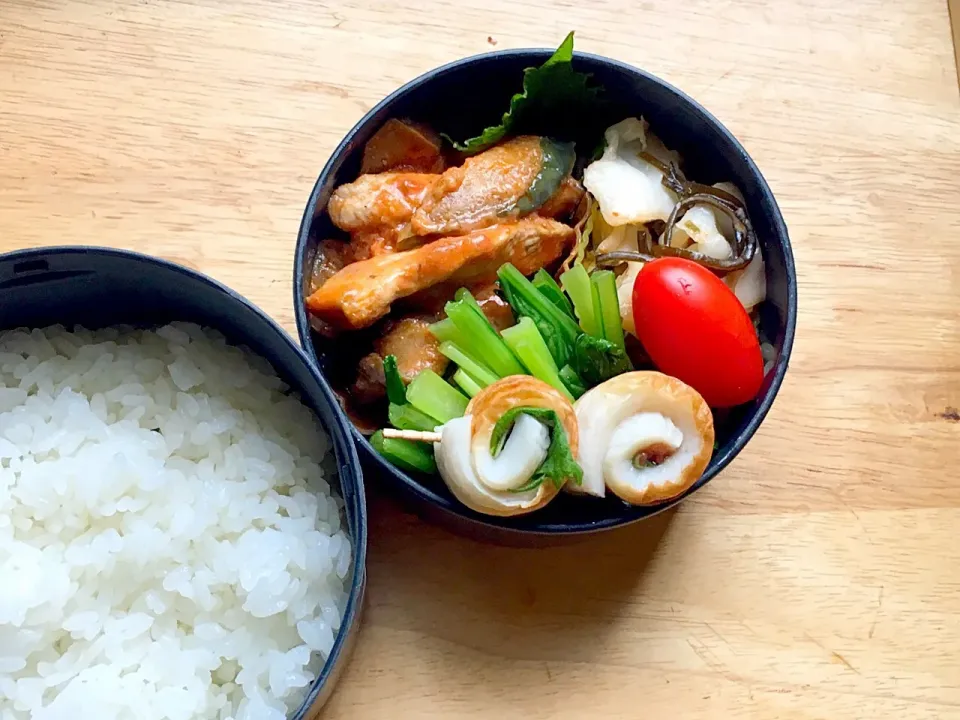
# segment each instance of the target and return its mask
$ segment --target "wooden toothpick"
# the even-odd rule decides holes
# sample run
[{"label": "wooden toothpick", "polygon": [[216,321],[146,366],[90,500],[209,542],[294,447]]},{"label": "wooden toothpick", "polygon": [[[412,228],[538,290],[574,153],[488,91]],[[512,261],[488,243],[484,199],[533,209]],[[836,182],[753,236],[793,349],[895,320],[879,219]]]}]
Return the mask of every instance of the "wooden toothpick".
[{"label": "wooden toothpick", "polygon": [[441,433],[428,431],[401,430],[390,428],[384,428],[382,431],[384,438],[395,439],[400,439],[432,443],[439,443],[442,437]]}]

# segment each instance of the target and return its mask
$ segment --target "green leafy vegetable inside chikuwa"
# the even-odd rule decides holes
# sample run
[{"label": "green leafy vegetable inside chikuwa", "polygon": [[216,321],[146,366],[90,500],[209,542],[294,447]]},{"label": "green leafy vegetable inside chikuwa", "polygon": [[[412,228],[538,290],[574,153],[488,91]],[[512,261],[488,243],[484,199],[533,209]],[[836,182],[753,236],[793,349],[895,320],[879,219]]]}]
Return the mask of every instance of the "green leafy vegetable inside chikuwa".
[{"label": "green leafy vegetable inside chikuwa", "polygon": [[518,415],[525,414],[530,416],[547,426],[552,434],[546,458],[527,483],[513,492],[524,492],[534,489],[546,480],[550,480],[559,488],[569,480],[578,485],[582,482],[582,470],[573,457],[570,448],[567,435],[554,410],[531,407],[518,407],[508,411],[496,422],[491,437],[490,454],[497,455],[502,447],[510,430],[515,422]]}]

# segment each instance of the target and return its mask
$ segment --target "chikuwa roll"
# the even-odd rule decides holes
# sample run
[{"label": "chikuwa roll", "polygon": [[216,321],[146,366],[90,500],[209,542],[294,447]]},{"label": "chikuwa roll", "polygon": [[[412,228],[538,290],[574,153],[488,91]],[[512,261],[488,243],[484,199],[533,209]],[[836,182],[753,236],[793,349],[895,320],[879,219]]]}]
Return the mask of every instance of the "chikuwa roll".
[{"label": "chikuwa roll", "polygon": [[499,516],[519,515],[537,510],[551,501],[566,483],[580,483],[581,471],[575,460],[579,447],[577,417],[569,400],[551,386],[533,377],[516,375],[504,378],[486,387],[469,402],[465,416],[448,421],[440,431],[440,442],[435,445],[436,462],[441,476],[450,490],[463,504],[480,513]]},{"label": "chikuwa roll", "polygon": [[691,487],[704,472],[712,455],[715,436],[712,413],[708,405],[697,391],[675,378],[653,371],[622,373],[586,392],[575,404],[580,436],[578,460],[583,472],[582,484],[570,490],[603,497],[607,489],[626,502],[636,505],[654,505],[676,497]]}]

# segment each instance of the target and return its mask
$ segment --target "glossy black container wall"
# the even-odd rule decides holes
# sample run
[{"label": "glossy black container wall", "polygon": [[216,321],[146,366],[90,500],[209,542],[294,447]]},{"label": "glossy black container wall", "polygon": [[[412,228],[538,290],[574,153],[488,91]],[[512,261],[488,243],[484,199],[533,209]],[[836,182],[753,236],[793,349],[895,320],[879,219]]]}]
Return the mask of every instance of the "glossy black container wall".
[{"label": "glossy black container wall", "polygon": [[326,701],[346,661],[357,629],[365,584],[366,514],[362,476],[348,425],[328,388],[299,348],[287,334],[256,306],[227,288],[202,275],[172,263],[129,252],[88,248],[49,248],[0,255],[0,330],[18,327],[44,327],[52,324],[81,325],[90,329],[118,324],[148,327],[180,320],[215,328],[236,344],[245,345],[264,357],[314,411],[332,440],[339,470],[339,488],[345,500],[347,524],[354,549],[350,594],[342,626],[332,652],[303,707],[291,719],[304,719],[311,704],[318,707]]},{"label": "glossy black container wall", "polygon": [[[695,101],[662,81],[630,66],[597,56],[575,54],[574,68],[592,74],[596,83],[604,87],[607,105],[579,121],[605,127],[627,117],[643,116],[667,146],[680,152],[687,176],[706,183],[732,181],[742,190],[766,260],[768,299],[761,311],[762,330],[776,347],[777,359],[756,401],[738,410],[722,429],[720,444],[706,472],[683,498],[709,482],[743,449],[770,409],[787,369],[797,313],[796,275],[785,222],[768,185],[753,161],[731,133]],[[323,169],[306,206],[298,240],[294,279],[295,306],[301,343],[322,370],[328,370],[333,344],[312,332],[303,305],[309,264],[318,241],[333,231],[324,207],[336,186],[356,179],[365,142],[390,118],[411,118],[457,138],[472,137],[486,126],[497,123],[512,94],[521,88],[524,68],[540,65],[551,53],[542,49],[492,53],[470,58],[436,69],[410,82],[376,106],[351,130]],[[597,531],[643,519],[682,500],[651,508],[630,507],[613,498],[603,500],[560,497],[544,509],[520,518],[502,519],[475,514],[458,503],[438,479],[413,477],[383,461],[360,433],[354,431],[362,461],[372,475],[411,500],[419,513],[469,535],[508,543],[539,544],[552,537]],[[547,135],[570,130],[570,117],[546,120],[532,131]]]}]

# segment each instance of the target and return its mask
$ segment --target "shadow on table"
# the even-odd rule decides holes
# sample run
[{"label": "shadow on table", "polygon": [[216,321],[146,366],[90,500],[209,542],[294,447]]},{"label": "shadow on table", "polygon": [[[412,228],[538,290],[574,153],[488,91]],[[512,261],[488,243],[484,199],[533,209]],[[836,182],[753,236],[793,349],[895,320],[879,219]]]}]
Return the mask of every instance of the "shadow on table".
[{"label": "shadow on table", "polygon": [[[366,621],[377,626],[420,634],[508,660],[500,663],[481,662],[484,674],[510,671],[511,661],[542,660],[588,662],[603,652],[605,635],[615,629],[619,617],[630,610],[630,600],[640,593],[646,569],[669,528],[675,510],[667,511],[635,525],[586,537],[562,546],[528,549],[487,545],[456,536],[403,512],[390,500],[375,496],[371,501],[368,607]],[[498,683],[497,677],[487,677],[487,682]]]}]

